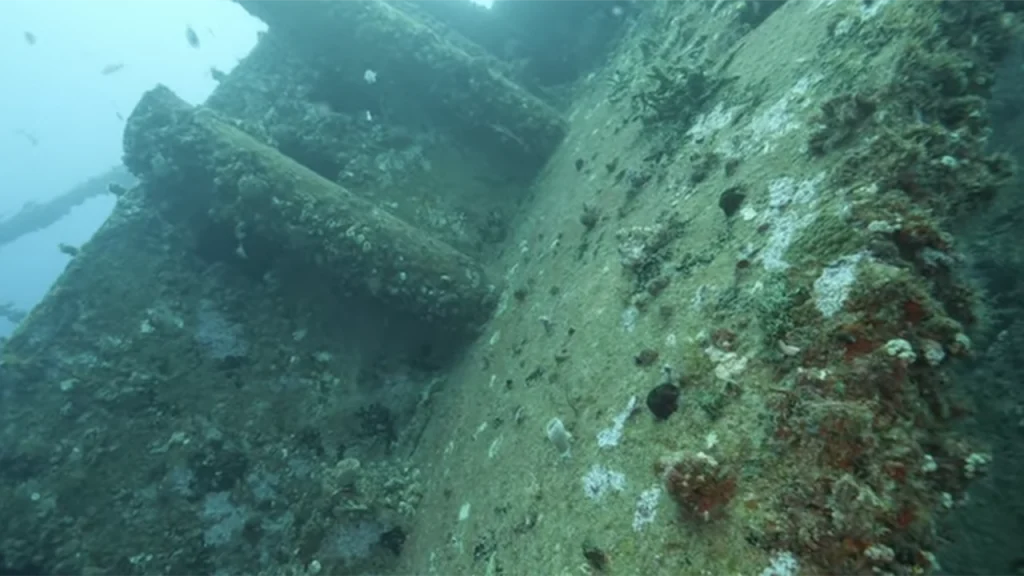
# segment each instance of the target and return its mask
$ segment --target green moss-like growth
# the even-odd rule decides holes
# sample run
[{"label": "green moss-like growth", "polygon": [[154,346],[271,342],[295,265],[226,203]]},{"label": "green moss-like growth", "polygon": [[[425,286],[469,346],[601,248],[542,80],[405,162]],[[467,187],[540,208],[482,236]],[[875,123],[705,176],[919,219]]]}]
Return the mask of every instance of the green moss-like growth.
[{"label": "green moss-like growth", "polygon": [[634,94],[632,102],[638,118],[647,126],[658,125],[664,123],[687,124],[700,107],[717,88],[718,82],[709,76],[700,68],[685,64],[651,65],[647,72],[648,88]]},{"label": "green moss-like growth", "polygon": [[1014,164],[1003,154],[983,154],[983,138],[966,135],[962,132],[952,132],[937,124],[912,124],[900,131],[884,129],[874,138],[845,159],[837,171],[836,181],[837,185],[847,185],[857,182],[878,182],[883,189],[897,188],[907,193],[913,201],[919,202],[939,215],[951,216],[968,212],[987,202],[1014,174]]},{"label": "green moss-like growth", "polygon": [[[888,128],[883,128],[845,159],[836,174],[835,182],[841,186],[874,181],[883,189],[898,188],[934,211],[939,219],[967,212],[988,201],[1013,173],[1013,164],[1004,156],[985,152],[985,140],[988,117],[986,100],[994,80],[996,57],[1005,53],[1011,23],[996,3],[948,3],[934,8],[945,34],[927,36],[927,41],[909,46],[898,59],[894,82],[877,92],[880,114],[884,114]],[[964,30],[986,30],[984,35]]]},{"label": "green moss-like growth", "polygon": [[753,304],[758,322],[762,330],[765,346],[773,346],[785,336],[793,327],[792,311],[795,301],[793,290],[786,276],[781,273],[771,273],[763,279],[763,287],[753,300]]},{"label": "green moss-like growth", "polygon": [[695,384],[707,383],[713,381],[714,375],[713,376],[715,366],[703,349],[699,342],[687,342],[683,347],[681,362],[682,364],[682,373],[683,377],[687,382]]},{"label": "green moss-like growth", "polygon": [[815,119],[817,126],[809,133],[808,148],[809,152],[814,155],[821,155],[841,147],[849,142],[862,124],[870,119],[877,108],[878,103],[874,95],[863,93],[845,93],[826,100],[822,105],[820,111]]},{"label": "green moss-like growth", "polygon": [[862,232],[834,212],[824,212],[802,230],[800,234],[790,247],[789,253],[805,263],[824,265],[842,256],[851,254],[862,250],[865,241]]}]

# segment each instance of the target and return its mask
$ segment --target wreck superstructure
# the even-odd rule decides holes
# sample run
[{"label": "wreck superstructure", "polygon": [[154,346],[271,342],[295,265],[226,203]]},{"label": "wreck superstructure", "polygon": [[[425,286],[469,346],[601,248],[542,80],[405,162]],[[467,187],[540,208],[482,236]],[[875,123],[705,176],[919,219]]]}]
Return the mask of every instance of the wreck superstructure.
[{"label": "wreck superstructure", "polygon": [[993,465],[993,453],[959,427],[972,389],[962,365],[979,352],[989,308],[958,254],[957,222],[976,219],[1013,179],[1014,158],[990,147],[989,99],[1018,32],[1018,16],[999,3],[793,2],[653,3],[624,12],[594,7],[579,15],[580,32],[615,25],[605,62],[575,78],[566,98],[533,84],[524,64],[470,39],[473,16],[410,2],[239,2],[270,30],[203,106],[188,106],[165,87],[153,87],[138,104],[125,130],[125,165],[141,182],[120,194],[113,214],[2,350],[0,565],[18,573],[755,573],[917,573],[938,570],[940,520]]}]

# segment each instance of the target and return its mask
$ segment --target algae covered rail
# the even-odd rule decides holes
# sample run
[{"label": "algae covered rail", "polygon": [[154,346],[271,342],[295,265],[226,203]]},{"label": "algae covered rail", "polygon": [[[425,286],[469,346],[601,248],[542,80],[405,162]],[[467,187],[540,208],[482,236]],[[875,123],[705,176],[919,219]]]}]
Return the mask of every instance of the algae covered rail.
[{"label": "algae covered rail", "polygon": [[129,119],[124,136],[125,163],[156,195],[185,209],[202,211],[215,225],[231,230],[237,243],[236,254],[239,259],[285,260],[311,265],[315,276],[346,294],[367,294],[387,305],[425,321],[459,331],[470,329],[487,318],[493,305],[495,288],[487,282],[483,269],[474,260],[320,176],[235,127],[208,109],[188,105],[164,86],[146,92]]}]

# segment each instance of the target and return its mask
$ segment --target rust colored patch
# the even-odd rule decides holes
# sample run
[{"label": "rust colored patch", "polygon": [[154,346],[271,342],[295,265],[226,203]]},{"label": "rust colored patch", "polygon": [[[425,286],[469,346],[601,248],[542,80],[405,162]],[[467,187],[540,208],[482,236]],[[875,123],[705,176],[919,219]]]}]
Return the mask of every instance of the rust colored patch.
[{"label": "rust colored patch", "polygon": [[903,303],[904,318],[906,322],[916,325],[927,319],[928,313],[923,304],[913,299],[908,299]]}]

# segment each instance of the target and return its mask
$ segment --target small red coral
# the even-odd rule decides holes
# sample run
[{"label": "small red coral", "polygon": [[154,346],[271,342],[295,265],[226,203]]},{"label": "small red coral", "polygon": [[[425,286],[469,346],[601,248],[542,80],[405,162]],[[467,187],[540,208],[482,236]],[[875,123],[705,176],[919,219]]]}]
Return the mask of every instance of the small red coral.
[{"label": "small red coral", "polygon": [[712,457],[702,452],[695,454],[685,454],[675,457],[664,463],[666,490],[679,507],[683,518],[690,520],[708,521],[723,513],[726,505],[732,500],[736,491],[736,479]]}]

